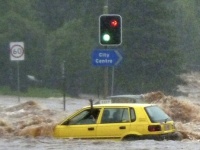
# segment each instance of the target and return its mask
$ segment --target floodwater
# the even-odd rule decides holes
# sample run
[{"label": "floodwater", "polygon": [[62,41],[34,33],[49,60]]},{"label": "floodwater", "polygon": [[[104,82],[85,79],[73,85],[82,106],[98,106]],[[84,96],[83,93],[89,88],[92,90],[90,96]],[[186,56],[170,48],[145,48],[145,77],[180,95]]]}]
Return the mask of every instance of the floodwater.
[{"label": "floodwater", "polygon": [[60,150],[64,149],[77,150],[81,149],[84,150],[119,150],[130,150],[134,149],[141,150],[157,150],[161,149],[170,150],[174,149],[189,150],[200,150],[200,107],[199,103],[182,100],[169,96],[165,96],[160,92],[150,93],[145,95],[150,103],[156,103],[159,105],[175,120],[177,129],[183,134],[183,141],[156,141],[152,140],[132,141],[94,140],[85,140],[63,139],[56,139],[52,137],[53,129],[56,123],[57,123],[70,114],[85,105],[89,105],[89,101],[86,99],[82,99],[66,98],[66,111],[63,111],[64,108],[63,103],[63,98],[28,98],[22,97],[19,103],[17,97],[5,96],[0,96],[0,150],[7,150],[5,149],[14,150]]},{"label": "floodwater", "polygon": [[25,149],[32,150],[84,150],[199,150],[199,142],[197,141],[155,141],[151,140],[137,141],[126,142],[116,141],[106,141],[84,140],[74,140],[46,138],[32,138],[14,137],[16,138],[2,139],[1,138],[0,146],[0,150],[7,150],[5,149],[14,150],[27,150]]}]

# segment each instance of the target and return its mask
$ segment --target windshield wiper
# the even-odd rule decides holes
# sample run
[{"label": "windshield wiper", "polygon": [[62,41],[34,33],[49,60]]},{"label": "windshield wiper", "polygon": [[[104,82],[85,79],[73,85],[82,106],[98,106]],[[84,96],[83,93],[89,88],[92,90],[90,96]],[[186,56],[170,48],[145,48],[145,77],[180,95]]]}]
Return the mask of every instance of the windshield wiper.
[{"label": "windshield wiper", "polygon": [[167,122],[169,118],[167,118],[163,121],[166,123]]}]

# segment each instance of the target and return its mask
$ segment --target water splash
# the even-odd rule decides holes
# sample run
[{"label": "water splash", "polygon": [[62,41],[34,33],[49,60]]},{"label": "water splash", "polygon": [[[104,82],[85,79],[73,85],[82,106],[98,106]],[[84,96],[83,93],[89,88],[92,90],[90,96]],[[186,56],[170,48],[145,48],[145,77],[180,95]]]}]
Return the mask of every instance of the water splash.
[{"label": "water splash", "polygon": [[182,133],[184,139],[200,139],[200,107],[199,103],[194,103],[188,100],[189,101],[183,100],[179,100],[174,97],[170,96],[165,96],[162,92],[158,91],[159,92],[154,92],[145,94],[145,100],[150,103],[155,103],[157,104],[164,109],[164,110],[175,122],[176,127],[179,132]]},{"label": "water splash", "polygon": [[[1,107],[0,112],[0,137],[11,137],[15,136],[30,137],[52,137],[54,126],[69,114],[65,111],[61,111],[50,109],[45,109],[38,103],[34,101],[29,101],[10,107]],[[200,139],[200,103],[194,103],[190,101],[183,100],[179,100],[174,97],[170,96],[166,96],[161,92],[154,92],[145,94],[144,95],[146,102],[151,103],[155,103],[162,107],[165,111],[174,121],[177,129],[182,135],[184,139],[190,139],[194,140],[196,139]],[[72,104],[70,104],[70,109],[72,105],[74,109],[79,108],[82,106],[77,105],[81,102],[79,100],[76,104],[74,100]]]},{"label": "water splash", "polygon": [[53,129],[55,125],[55,115],[58,114],[54,111],[46,109],[42,109],[36,102],[32,101],[30,101],[11,107],[7,108],[1,111],[0,115],[3,120],[0,120],[0,135],[3,136],[29,136],[33,137],[40,136],[52,136],[53,132]]}]

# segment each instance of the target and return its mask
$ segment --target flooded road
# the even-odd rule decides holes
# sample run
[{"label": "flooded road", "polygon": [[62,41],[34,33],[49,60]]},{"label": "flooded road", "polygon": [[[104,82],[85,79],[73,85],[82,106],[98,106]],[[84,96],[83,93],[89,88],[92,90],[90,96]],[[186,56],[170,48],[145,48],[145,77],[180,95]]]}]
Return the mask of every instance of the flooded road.
[{"label": "flooded road", "polygon": [[5,149],[14,150],[66,150],[117,150],[199,150],[199,142],[197,141],[155,141],[151,140],[137,141],[128,142],[114,141],[106,141],[84,140],[74,140],[46,138],[30,138],[16,137],[14,138],[4,139],[4,138],[0,140],[0,150],[7,150]]},{"label": "flooded road", "polygon": [[[56,123],[57,123],[70,114],[85,105],[89,105],[89,101],[86,99],[82,99],[66,98],[66,111],[63,111],[63,98],[21,98],[20,103],[18,101],[16,97],[4,96],[0,96],[0,150],[6,150],[4,149],[15,150],[60,150],[65,149],[80,150],[78,149],[87,150],[103,150],[101,149],[110,150],[130,150],[134,149],[141,150],[156,150],[160,149],[169,150],[175,149],[188,150],[200,150],[199,144],[200,134],[200,114],[199,116],[200,106],[192,103],[179,100],[169,97],[160,98],[160,94],[149,95],[154,98],[153,99],[158,101],[153,101],[149,98],[152,103],[158,103],[162,107],[171,115],[173,119],[175,119],[177,129],[181,131],[184,135],[184,139],[181,141],[161,141],[147,140],[126,142],[122,141],[103,140],[84,140],[62,139],[56,139],[52,137],[53,129]],[[180,114],[184,112],[188,114]]]}]

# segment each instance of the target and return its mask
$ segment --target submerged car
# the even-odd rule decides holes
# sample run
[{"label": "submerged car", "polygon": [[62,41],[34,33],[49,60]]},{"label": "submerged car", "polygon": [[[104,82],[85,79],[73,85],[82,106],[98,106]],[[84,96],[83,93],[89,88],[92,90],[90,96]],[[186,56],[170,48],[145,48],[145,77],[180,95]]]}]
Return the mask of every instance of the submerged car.
[{"label": "submerged car", "polygon": [[169,139],[176,140],[177,137],[174,122],[161,108],[154,104],[147,104],[125,103],[114,103],[110,104],[100,104],[88,106],[83,108],[76,112],[72,115],[67,118],[59,124],[55,126],[54,131],[54,137],[61,138],[71,138],[94,139],[110,139],[129,140],[152,139],[158,140]]}]

